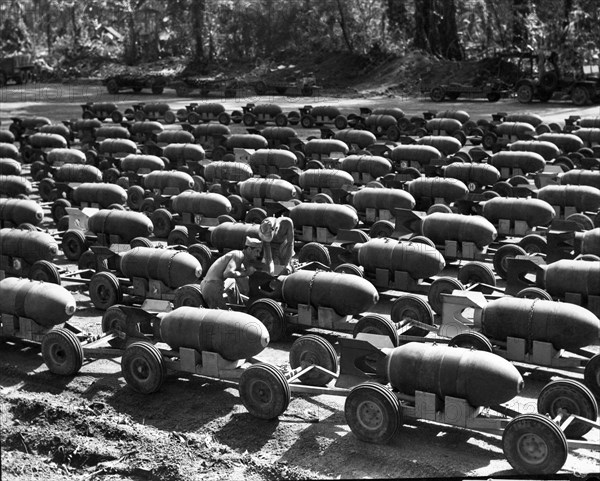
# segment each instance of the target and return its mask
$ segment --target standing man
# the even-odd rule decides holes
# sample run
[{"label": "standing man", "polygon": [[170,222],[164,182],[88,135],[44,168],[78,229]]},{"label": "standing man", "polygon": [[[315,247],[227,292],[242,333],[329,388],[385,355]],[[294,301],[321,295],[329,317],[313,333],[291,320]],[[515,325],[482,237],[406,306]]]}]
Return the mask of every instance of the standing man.
[{"label": "standing man", "polygon": [[237,282],[245,280],[247,285],[248,277],[252,275],[257,269],[250,264],[257,263],[261,256],[263,246],[261,240],[251,237],[246,237],[245,246],[243,250],[234,250],[227,253],[216,260],[211,266],[205,276],[200,285],[203,297],[209,308],[214,308],[227,309],[227,301],[236,304],[242,304],[245,299],[241,292]]}]

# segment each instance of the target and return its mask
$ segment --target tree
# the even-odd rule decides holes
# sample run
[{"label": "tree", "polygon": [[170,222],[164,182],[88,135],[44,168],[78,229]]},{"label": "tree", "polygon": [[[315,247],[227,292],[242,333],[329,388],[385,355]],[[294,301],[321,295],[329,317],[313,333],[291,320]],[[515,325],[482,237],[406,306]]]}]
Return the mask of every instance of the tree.
[{"label": "tree", "polygon": [[415,32],[413,43],[415,47],[445,58],[461,60],[463,56],[456,23],[456,9],[454,0],[415,0],[415,12],[414,16]]},{"label": "tree", "polygon": [[193,59],[202,69],[207,65],[207,58],[204,50],[205,28],[205,18],[206,4],[205,0],[191,0],[191,9],[192,27],[194,42],[194,47]]}]

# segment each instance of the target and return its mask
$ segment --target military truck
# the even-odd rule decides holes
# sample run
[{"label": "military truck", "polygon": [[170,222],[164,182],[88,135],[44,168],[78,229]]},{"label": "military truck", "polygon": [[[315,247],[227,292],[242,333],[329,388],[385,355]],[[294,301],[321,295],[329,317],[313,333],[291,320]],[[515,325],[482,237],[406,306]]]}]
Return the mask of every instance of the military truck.
[{"label": "military truck", "polygon": [[3,58],[0,59],[0,87],[5,86],[9,81],[13,81],[17,84],[23,84],[33,80],[35,66],[32,59],[32,56],[28,54],[22,54]]}]

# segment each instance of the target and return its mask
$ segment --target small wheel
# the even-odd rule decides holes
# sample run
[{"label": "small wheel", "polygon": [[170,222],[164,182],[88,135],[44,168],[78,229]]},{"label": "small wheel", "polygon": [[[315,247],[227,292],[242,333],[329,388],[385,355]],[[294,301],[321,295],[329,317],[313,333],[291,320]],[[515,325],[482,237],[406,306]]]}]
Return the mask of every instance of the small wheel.
[{"label": "small wheel", "polygon": [[43,337],[41,348],[43,358],[48,368],[52,373],[65,376],[70,376],[75,374],[81,369],[83,362],[83,349],[78,339],[74,333],[67,329],[63,328],[58,328],[50,331]]},{"label": "small wheel", "polygon": [[304,245],[300,250],[298,256],[298,260],[301,264],[304,263],[316,261],[328,267],[332,266],[331,265],[331,260],[329,252],[326,247],[319,243],[315,242],[311,242]]},{"label": "small wheel", "polygon": [[150,247],[150,248],[154,247],[153,243],[148,238],[144,237],[136,237],[130,241],[130,246],[132,249],[138,247]]},{"label": "small wheel", "polygon": [[553,299],[551,295],[546,291],[540,288],[536,287],[526,287],[518,292],[515,297],[519,298],[534,299],[544,300],[548,300],[552,301]]},{"label": "small wheel", "polygon": [[344,273],[354,275],[356,275],[360,277],[364,277],[364,273],[361,267],[351,263],[343,263],[334,268],[334,272],[340,273]]},{"label": "small wheel", "polygon": [[235,220],[243,220],[246,214],[246,205],[242,197],[238,195],[233,194],[228,196],[227,199],[229,200],[232,207],[230,214]]},{"label": "small wheel", "polygon": [[275,124],[280,127],[284,127],[287,126],[288,122],[288,119],[286,115],[282,113],[279,114],[275,116]]},{"label": "small wheel", "polygon": [[144,200],[145,196],[145,192],[142,187],[137,185],[133,185],[127,189],[127,204],[131,210],[137,211],[141,211],[141,206]]},{"label": "small wheel", "polygon": [[272,299],[258,299],[251,304],[248,309],[248,314],[253,316],[262,322],[267,329],[271,342],[276,342],[283,338],[286,332],[286,323],[283,308],[279,303]]},{"label": "small wheel", "polygon": [[580,86],[575,86],[571,93],[571,98],[574,105],[579,106],[587,105],[590,101],[590,94],[587,88]]},{"label": "small wheel", "polygon": [[409,242],[423,244],[433,248],[436,248],[435,244],[432,240],[425,236],[415,236],[411,238],[410,237]]},{"label": "small wheel", "polygon": [[321,161],[314,159],[307,161],[305,167],[307,170],[310,169],[321,169],[321,170],[325,169],[325,166]]},{"label": "small wheel", "polygon": [[492,286],[496,286],[496,279],[493,270],[487,265],[481,262],[476,261],[470,262],[461,267],[456,278],[464,284],[469,285],[475,283],[486,284]]},{"label": "small wheel", "polygon": [[173,124],[177,121],[177,117],[175,112],[171,110],[167,110],[164,114],[164,120],[166,124]]},{"label": "small wheel", "polygon": [[577,260],[591,262],[600,262],[600,256],[599,256],[592,254],[580,254],[576,256],[574,260]]},{"label": "small wheel", "polygon": [[33,232],[37,231],[37,227],[30,223],[23,223],[16,227],[20,230],[24,230],[28,231]]},{"label": "small wheel", "polygon": [[429,215],[433,213],[451,213],[453,212],[450,206],[449,206],[445,204],[437,203],[432,205],[428,208],[428,209],[426,213]]},{"label": "small wheel", "polygon": [[217,119],[219,123],[225,125],[229,125],[231,122],[231,117],[228,113],[224,112],[223,112],[218,115]]},{"label": "small wheel", "polygon": [[444,100],[446,93],[444,88],[442,87],[434,87],[430,92],[430,97],[433,102],[441,102]]},{"label": "small wheel", "polygon": [[305,115],[301,117],[300,122],[301,126],[304,128],[311,128],[314,126],[315,122],[314,118],[310,115]]},{"label": "small wheel", "polygon": [[157,210],[157,206],[155,200],[151,197],[146,197],[142,202],[140,206],[140,212],[146,214],[144,215],[150,216]]},{"label": "small wheel", "polygon": [[[335,350],[331,344],[325,339],[316,335],[309,334],[298,338],[292,345],[289,356],[289,363],[291,368],[295,369],[299,367],[305,368],[314,365],[321,367],[333,373],[337,373],[338,367],[338,358]],[[319,386],[325,386],[335,377],[318,369],[313,369],[299,378],[301,382],[308,385]]]},{"label": "small wheel", "polygon": [[508,244],[502,246],[498,249],[494,255],[493,260],[493,264],[495,271],[498,276],[504,280],[506,280],[508,276],[508,258],[514,258],[520,255],[526,255],[525,250],[521,247],[515,244]]},{"label": "small wheel", "polygon": [[189,238],[188,229],[182,226],[178,226],[168,234],[167,239],[167,245],[176,245],[189,246]]},{"label": "small wheel", "polygon": [[389,337],[394,347],[397,347],[399,343],[396,324],[384,317],[378,314],[369,314],[360,318],[354,327],[353,332],[353,337],[356,338],[360,333],[375,334]]},{"label": "small wheel", "polygon": [[543,237],[539,235],[535,234],[531,234],[524,237],[519,241],[518,245],[524,249],[526,253],[531,255],[541,253],[545,253],[548,247],[547,240]]},{"label": "small wheel", "polygon": [[458,130],[452,134],[452,137],[456,138],[461,143],[461,147],[465,145],[467,141],[467,137],[465,133],[461,130]]},{"label": "small wheel", "polygon": [[64,254],[67,259],[74,261],[78,260],[86,249],[86,241],[85,234],[79,230],[68,230],[63,235],[61,245]]},{"label": "small wheel", "polygon": [[33,280],[42,281],[59,285],[61,285],[61,281],[60,274],[57,267],[52,263],[46,260],[38,260],[31,266],[29,274],[29,278]]},{"label": "small wheel", "polygon": [[600,354],[595,354],[586,364],[584,370],[584,381],[586,385],[590,390],[596,397],[598,399],[600,399]]},{"label": "small wheel", "polygon": [[519,474],[554,474],[563,467],[568,455],[568,445],[565,435],[553,421],[540,414],[524,414],[516,417],[509,422],[503,431],[502,443],[505,456],[511,465]]},{"label": "small wheel", "polygon": [[581,230],[585,231],[594,229],[594,223],[592,219],[586,215],[581,213],[576,213],[568,216],[565,220],[576,223]]},{"label": "small wheel", "polygon": [[268,420],[273,419],[284,413],[288,406],[290,401],[291,395],[289,384],[279,369],[266,363],[260,363],[249,366],[241,375],[239,385],[239,392],[242,402],[248,411],[254,416],[258,418]]},{"label": "small wheel", "polygon": [[314,203],[321,203],[334,204],[335,202],[331,196],[327,194],[323,193],[318,193],[312,198],[311,202]]},{"label": "small wheel", "polygon": [[97,270],[97,257],[95,253],[91,249],[87,249],[80,257],[77,263],[78,269],[83,270]]},{"label": "small wheel", "polygon": [[448,344],[451,347],[457,347],[470,349],[492,353],[493,349],[492,344],[486,336],[476,331],[469,332],[464,332],[453,337]]},{"label": "small wheel", "polygon": [[243,115],[242,120],[243,124],[248,127],[253,127],[256,123],[256,118],[254,114],[250,113],[247,113]]},{"label": "small wheel", "polygon": [[175,295],[173,301],[174,309],[182,306],[201,307],[206,307],[206,304],[202,295],[199,284],[190,284],[179,287],[175,291]]},{"label": "small wheel", "polygon": [[487,132],[483,135],[481,143],[482,147],[486,150],[492,150],[498,139],[497,135],[493,132]]},{"label": "small wheel", "polygon": [[245,220],[246,224],[258,224],[262,223],[262,221],[268,217],[266,210],[261,208],[256,207],[251,209],[246,213]]},{"label": "small wheel", "polygon": [[372,238],[380,238],[378,237],[388,238],[392,237],[392,235],[395,229],[395,225],[391,222],[387,220],[379,220],[372,225],[369,231],[369,236]]},{"label": "small wheel", "polygon": [[502,197],[511,197],[513,192],[513,187],[509,182],[505,181],[499,181],[495,183],[494,183],[492,187],[492,190],[496,192]]},{"label": "small wheel", "polygon": [[209,247],[203,244],[198,243],[192,245],[188,247],[188,253],[195,257],[200,263],[202,270],[203,275],[205,275],[212,264],[213,260],[213,255]]},{"label": "small wheel", "polygon": [[53,203],[51,207],[51,215],[54,221],[56,222],[63,217],[67,215],[66,208],[71,207],[71,203],[65,199],[56,199]]},{"label": "small wheel", "polygon": [[172,214],[168,210],[160,208],[156,210],[152,213],[150,217],[154,227],[153,231],[155,236],[159,238],[166,238],[172,230],[173,221]]},{"label": "small wheel", "polygon": [[350,392],[346,400],[344,408],[345,418],[351,430],[359,440],[372,443],[386,443],[392,438],[401,424],[399,403],[397,398],[389,389],[382,385],[374,382],[367,382],[354,387]]},{"label": "small wheel", "polygon": [[115,305],[108,308],[104,313],[102,317],[102,332],[107,333],[112,330],[120,332],[125,333],[127,329],[127,316],[124,312],[119,305]]},{"label": "small wheel", "polygon": [[128,385],[138,392],[144,394],[150,394],[158,391],[164,382],[167,374],[164,360],[159,350],[152,344],[143,341],[141,342],[135,342],[126,348],[122,358],[121,365],[122,374]]},{"label": "small wheel", "polygon": [[[562,413],[566,416],[573,414],[596,422],[598,415],[598,406],[593,394],[587,387],[577,381],[561,379],[548,383],[541,391],[538,397],[537,409],[540,414],[545,414],[553,418]],[[578,438],[582,437],[592,429],[592,426],[574,420],[564,429],[564,433],[567,438]]]},{"label": "small wheel", "polygon": [[123,122],[124,117],[122,113],[120,111],[116,110],[112,112],[110,116],[112,121],[115,123],[119,123]]},{"label": "small wheel", "polygon": [[348,122],[346,117],[342,115],[339,115],[335,117],[334,122],[335,127],[339,130],[343,130],[344,129],[348,126]]},{"label": "small wheel", "polygon": [[389,140],[393,142],[397,142],[400,138],[401,136],[401,132],[398,126],[393,125],[388,128],[386,132],[386,136]]},{"label": "small wheel", "polygon": [[119,210],[124,211],[125,209],[125,207],[123,205],[115,203],[108,205],[107,209],[112,210]]},{"label": "small wheel", "polygon": [[431,285],[428,292],[428,301],[434,312],[441,315],[443,310],[443,299],[442,294],[450,294],[455,290],[465,290],[464,285],[457,279],[449,277],[441,277],[434,280]]},{"label": "small wheel", "polygon": [[46,202],[50,201],[52,194],[55,189],[55,180],[48,178],[44,178],[39,182],[38,189],[41,199]]},{"label": "small wheel", "polygon": [[[390,318],[397,326],[401,327],[413,320],[425,324],[433,326],[434,322],[434,315],[431,307],[426,301],[414,294],[407,294],[401,296],[394,301],[390,311]],[[412,327],[403,333],[409,336],[425,336],[431,331],[417,327]]]},{"label": "small wheel", "polygon": [[118,82],[114,79],[110,79],[107,83],[106,85],[108,93],[112,95],[118,94],[119,90],[119,86]]},{"label": "small wheel", "polygon": [[103,173],[102,178],[103,176],[103,182],[111,184],[115,184],[121,175],[121,173],[117,168],[113,167],[106,169]]},{"label": "small wheel", "polygon": [[90,280],[89,291],[90,299],[96,308],[101,310],[105,310],[116,304],[121,304],[123,296],[118,278],[110,272],[103,271],[94,274]]},{"label": "small wheel", "polygon": [[509,184],[514,187],[521,185],[529,185],[529,181],[526,176],[520,175],[516,175],[509,178],[508,181]]},{"label": "small wheel", "polygon": [[529,103],[533,101],[534,95],[534,90],[532,86],[527,84],[525,84],[518,87],[517,92],[517,98],[520,103]]}]

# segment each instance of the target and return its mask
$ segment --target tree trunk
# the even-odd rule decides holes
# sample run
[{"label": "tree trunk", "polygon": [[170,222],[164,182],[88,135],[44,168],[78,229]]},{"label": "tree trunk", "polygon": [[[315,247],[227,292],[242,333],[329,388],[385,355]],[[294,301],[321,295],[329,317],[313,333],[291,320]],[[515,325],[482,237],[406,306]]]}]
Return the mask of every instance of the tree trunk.
[{"label": "tree trunk", "polygon": [[530,5],[529,0],[513,0],[513,29],[512,44],[520,48],[526,47],[529,41],[528,28],[527,30],[526,19],[530,11]]},{"label": "tree trunk", "polygon": [[191,5],[191,10],[193,34],[195,46],[194,55],[194,59],[200,66],[205,67],[206,65],[206,59],[203,42],[204,42],[205,18],[206,3],[205,0],[192,0]]},{"label": "tree trunk", "polygon": [[345,16],[343,7],[341,3],[341,0],[337,0],[337,4],[340,17],[339,21],[345,43],[350,53],[354,53],[354,50],[348,34]]},{"label": "tree trunk", "polygon": [[439,31],[441,33],[440,40],[440,50],[443,57],[453,60],[463,60],[463,54],[458,34],[456,19],[456,8],[454,0],[446,0],[442,2],[442,14],[440,28],[435,30]]},{"label": "tree trunk", "polygon": [[421,49],[431,53],[432,49],[430,44],[428,35],[431,28],[429,23],[431,16],[431,11],[433,7],[432,0],[415,0],[415,7],[414,20],[415,28],[414,39],[413,39],[415,48]]}]

